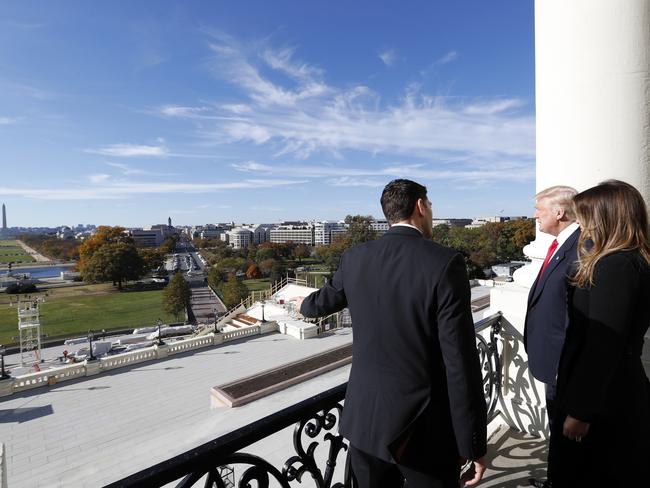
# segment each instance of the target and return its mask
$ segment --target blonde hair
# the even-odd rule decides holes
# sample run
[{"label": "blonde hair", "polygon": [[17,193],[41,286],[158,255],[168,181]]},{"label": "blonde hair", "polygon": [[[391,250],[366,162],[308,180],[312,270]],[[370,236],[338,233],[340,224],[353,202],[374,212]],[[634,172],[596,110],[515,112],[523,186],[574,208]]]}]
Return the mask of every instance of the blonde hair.
[{"label": "blonde hair", "polygon": [[562,186],[558,185],[547,188],[537,193],[535,196],[535,201],[546,200],[551,207],[555,209],[559,208],[564,210],[566,218],[571,221],[575,221],[576,217],[573,208],[573,198],[579,193],[574,188],[567,186]]},{"label": "blonde hair", "polygon": [[596,265],[604,257],[615,252],[625,250],[637,250],[645,261],[650,265],[650,233],[647,207],[639,191],[630,184],[616,180],[607,180],[577,195],[574,199],[574,209],[581,227],[578,249],[578,269],[571,281],[575,285],[582,287],[593,285]]}]

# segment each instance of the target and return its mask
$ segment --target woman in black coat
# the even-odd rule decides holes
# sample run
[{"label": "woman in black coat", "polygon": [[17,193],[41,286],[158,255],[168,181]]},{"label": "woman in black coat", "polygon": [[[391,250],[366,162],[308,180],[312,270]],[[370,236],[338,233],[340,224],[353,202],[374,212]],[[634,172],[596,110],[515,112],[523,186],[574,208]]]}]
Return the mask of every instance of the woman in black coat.
[{"label": "woman in black coat", "polygon": [[647,486],[646,466],[650,461],[650,385],[640,359],[645,334],[650,324],[650,240],[646,205],[640,193],[628,183],[610,180],[577,195],[573,202],[581,228],[579,259],[573,282],[569,325],[558,371],[557,388],[558,411],[552,424],[549,457],[549,478],[554,488]]}]

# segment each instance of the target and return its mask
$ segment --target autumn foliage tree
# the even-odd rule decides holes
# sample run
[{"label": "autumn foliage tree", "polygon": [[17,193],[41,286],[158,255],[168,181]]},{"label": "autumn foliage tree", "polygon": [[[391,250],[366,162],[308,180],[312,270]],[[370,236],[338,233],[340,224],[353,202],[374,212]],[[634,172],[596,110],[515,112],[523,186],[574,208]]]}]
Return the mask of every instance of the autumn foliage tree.
[{"label": "autumn foliage tree", "polygon": [[112,281],[121,291],[123,282],[140,278],[145,273],[145,262],[131,238],[125,234],[123,227],[116,227],[100,226],[94,235],[83,242],[79,249],[80,258],[78,268],[84,280],[91,282],[103,282]]},{"label": "autumn foliage tree", "polygon": [[259,266],[253,263],[254,264],[250,264],[246,272],[246,277],[249,279],[256,279],[260,277],[261,276],[261,272],[260,271]]},{"label": "autumn foliage tree", "polygon": [[164,290],[163,295],[163,308],[166,313],[173,315],[178,319],[185,313],[190,304],[191,298],[191,291],[186,281],[181,273],[176,273]]}]

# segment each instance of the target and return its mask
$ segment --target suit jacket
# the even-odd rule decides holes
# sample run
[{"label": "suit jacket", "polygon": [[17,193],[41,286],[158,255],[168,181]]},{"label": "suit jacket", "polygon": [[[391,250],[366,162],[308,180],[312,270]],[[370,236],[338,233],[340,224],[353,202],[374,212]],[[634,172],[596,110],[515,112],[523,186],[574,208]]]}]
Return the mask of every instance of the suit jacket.
[{"label": "suit jacket", "polygon": [[353,361],[339,430],[356,448],[384,460],[422,469],[447,469],[458,462],[458,456],[475,460],[486,453],[486,407],[470,305],[470,289],[463,258],[460,254],[426,239],[416,229],[396,225],[379,239],[353,247],[343,254],[340,265],[331,282],[306,298],[301,307],[302,314],[314,318],[349,307],[354,333]]},{"label": "suit jacket", "polygon": [[[594,271],[594,284],[586,288],[575,288],[570,309],[570,322],[559,368],[557,388],[558,412],[551,435],[551,451],[549,455],[549,468],[553,474],[553,483],[565,482],[566,486],[574,486],[572,476],[577,473],[584,475],[593,474],[595,480],[587,479],[581,486],[632,486],[638,483],[638,471],[630,468],[647,464],[650,454],[650,387],[641,360],[644,337],[650,323],[650,309],[647,304],[650,293],[650,267],[637,251],[619,251],[601,258]],[[567,414],[591,424],[589,432],[579,444],[562,436],[562,425]]]},{"label": "suit jacket", "polygon": [[535,378],[549,385],[555,385],[557,370],[568,324],[568,306],[567,297],[568,283],[567,278],[573,271],[577,258],[577,245],[580,229],[576,229],[569,237],[557,250],[544,272],[541,278],[538,276],[529,293],[527,311],[524,330],[524,343],[527,354],[530,371]]}]

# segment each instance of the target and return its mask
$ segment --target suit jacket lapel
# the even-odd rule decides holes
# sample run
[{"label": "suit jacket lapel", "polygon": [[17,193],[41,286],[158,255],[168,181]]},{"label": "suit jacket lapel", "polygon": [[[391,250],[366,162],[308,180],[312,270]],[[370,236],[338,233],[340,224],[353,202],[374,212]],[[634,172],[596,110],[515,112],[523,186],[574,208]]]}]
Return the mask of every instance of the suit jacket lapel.
[{"label": "suit jacket lapel", "polygon": [[539,274],[533,285],[532,292],[529,299],[529,306],[538,298],[541,293],[548,278],[562,261],[567,257],[566,255],[570,249],[574,246],[579,234],[579,229],[572,233],[557,251],[547,266],[540,280]]}]

